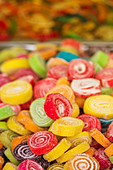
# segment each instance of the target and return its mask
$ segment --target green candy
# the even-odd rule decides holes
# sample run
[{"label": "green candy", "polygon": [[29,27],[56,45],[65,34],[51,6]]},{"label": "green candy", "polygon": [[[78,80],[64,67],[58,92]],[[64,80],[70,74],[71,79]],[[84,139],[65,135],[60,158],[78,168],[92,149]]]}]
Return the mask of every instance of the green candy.
[{"label": "green candy", "polygon": [[95,71],[96,73],[100,71],[101,69],[102,71],[102,67],[97,63],[93,63],[95,68]]},{"label": "green candy", "polygon": [[0,133],[6,130],[8,130],[7,123],[5,122],[0,122]]},{"label": "green candy", "polygon": [[102,92],[102,94],[111,95],[113,92],[113,88],[111,87],[106,88],[102,87],[101,86]]},{"label": "green candy", "polygon": [[19,163],[14,157],[12,153],[10,148],[7,148],[4,153],[5,155],[10,161],[11,162],[16,165],[19,165]]},{"label": "green candy", "polygon": [[29,63],[31,67],[40,77],[45,78],[47,73],[47,71],[45,61],[38,53],[36,53],[31,57],[29,59]]},{"label": "green candy", "polygon": [[11,148],[11,143],[14,138],[18,136],[19,135],[10,130],[7,130],[3,132],[0,134],[0,140],[3,145],[7,148]]},{"label": "green candy", "polygon": [[103,52],[101,51],[96,52],[91,58],[90,61],[93,61],[91,62],[96,63],[103,68],[106,66],[109,56]]},{"label": "green candy", "polygon": [[15,115],[15,114],[12,109],[8,104],[7,106],[5,106],[1,108],[0,109],[0,120],[3,120],[11,116]]},{"label": "green candy", "polygon": [[38,98],[40,99],[36,99],[35,102],[34,100],[30,106],[30,113],[33,120],[38,126],[43,127],[49,127],[53,122],[53,120],[48,117],[45,112],[44,109],[45,98]]},{"label": "green candy", "polygon": [[112,156],[110,157],[109,158],[109,159],[113,165],[113,156]]}]

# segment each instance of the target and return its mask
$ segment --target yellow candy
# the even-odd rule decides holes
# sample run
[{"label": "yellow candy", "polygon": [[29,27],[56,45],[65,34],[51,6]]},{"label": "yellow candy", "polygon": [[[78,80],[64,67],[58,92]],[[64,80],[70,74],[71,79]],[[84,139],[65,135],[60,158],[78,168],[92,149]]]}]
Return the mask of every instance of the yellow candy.
[{"label": "yellow candy", "polygon": [[72,117],[76,118],[80,113],[79,107],[77,103],[73,103],[72,106],[73,108]]},{"label": "yellow candy", "polygon": [[76,146],[85,141],[90,145],[92,142],[92,138],[89,132],[84,132],[86,131],[82,132],[75,136],[67,138],[67,140],[71,142],[72,143],[71,148],[75,147]]},{"label": "yellow candy", "polygon": [[113,118],[113,97],[108,95],[97,95],[95,96],[94,96],[87,98],[84,104],[84,112],[85,114],[89,114],[95,116],[99,118],[109,119]]},{"label": "yellow candy", "polygon": [[17,166],[10,162],[7,162],[3,168],[3,170],[17,170],[18,169]]},{"label": "yellow candy", "polygon": [[47,161],[48,159],[48,162],[50,162],[56,159],[61,156],[64,152],[70,148],[71,144],[69,141],[64,138],[58,143],[59,144],[48,153],[43,156]]},{"label": "yellow candy", "polygon": [[67,84],[65,85],[70,85],[69,80],[68,82],[67,77],[62,77],[58,79],[56,83],[56,85]]},{"label": "yellow candy", "polygon": [[29,68],[30,67],[29,64],[28,60],[24,58],[18,58],[20,59],[16,58],[18,59],[12,59],[4,62],[1,66],[1,71],[2,73],[6,73],[10,75],[11,74],[12,74],[16,71],[17,71],[22,68]]},{"label": "yellow candy", "polygon": [[83,142],[77,146],[64,153],[63,155],[56,160],[58,163],[63,163],[69,160],[73,155],[78,154],[84,153],[86,151],[90,148],[90,145],[85,141]]},{"label": "yellow candy", "polygon": [[33,94],[32,89],[32,87],[28,82],[20,80],[15,80],[17,81],[11,82],[6,84],[1,87],[1,99],[4,103],[13,104],[11,105],[21,104],[25,103],[30,100]]},{"label": "yellow candy", "polygon": [[51,165],[46,169],[49,170],[64,170],[64,168],[63,164],[62,164],[55,163]]},{"label": "yellow candy", "polygon": [[85,123],[81,120],[76,118],[68,117],[63,117],[61,118],[56,120],[52,125],[51,131],[56,135],[61,136],[66,136],[68,137],[76,135],[82,131],[84,124]]},{"label": "yellow candy", "polygon": [[64,84],[60,85],[54,87],[50,90],[49,90],[45,96],[45,98],[48,94],[55,93],[59,93],[66,97],[72,104],[75,100],[74,92],[73,91],[68,85]]},{"label": "yellow candy", "polygon": [[68,163],[67,161],[64,165],[64,170],[68,170],[67,167],[67,163]]},{"label": "yellow candy", "polygon": [[13,131],[21,135],[30,135],[31,133],[29,130],[25,129],[23,125],[19,123],[16,119],[16,116],[12,116],[8,119],[7,124],[8,128]]}]

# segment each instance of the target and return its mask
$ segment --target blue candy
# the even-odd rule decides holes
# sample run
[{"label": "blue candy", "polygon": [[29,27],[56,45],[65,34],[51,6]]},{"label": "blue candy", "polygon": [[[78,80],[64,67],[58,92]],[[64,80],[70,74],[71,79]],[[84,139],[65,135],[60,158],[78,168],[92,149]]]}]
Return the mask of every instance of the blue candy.
[{"label": "blue candy", "polygon": [[61,58],[67,61],[68,62],[69,62],[74,59],[79,59],[80,57],[76,55],[69,52],[61,52],[55,57],[60,58]]},{"label": "blue candy", "polygon": [[112,119],[105,119],[99,118],[100,122],[101,122],[102,128],[104,128],[108,127],[108,125],[113,121],[113,117]]}]

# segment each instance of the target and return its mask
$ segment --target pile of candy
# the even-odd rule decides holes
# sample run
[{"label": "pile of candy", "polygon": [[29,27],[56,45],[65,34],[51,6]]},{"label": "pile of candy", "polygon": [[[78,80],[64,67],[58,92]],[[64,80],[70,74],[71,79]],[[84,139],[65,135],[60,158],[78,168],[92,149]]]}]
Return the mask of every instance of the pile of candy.
[{"label": "pile of candy", "polygon": [[22,0],[21,1],[15,0],[10,1],[4,0],[0,0],[0,7],[1,11],[0,16],[0,40],[21,39],[33,39],[42,41],[46,41],[56,39],[60,39],[63,37],[68,37],[75,38],[79,40],[99,40],[112,41],[113,39],[113,0],[87,0],[83,1],[79,0],[73,1],[75,0],[28,0],[30,1]]},{"label": "pile of candy", "polygon": [[37,44],[35,52],[28,52],[22,48],[12,48],[0,53],[1,64],[0,68],[1,72],[0,77],[0,153],[0,170],[53,170],[57,169],[66,170],[111,170],[113,167],[113,98],[113,54],[106,54],[101,51],[97,51],[92,57],[85,59],[79,56],[83,53],[82,48],[82,44],[72,39],[66,39],[58,46],[54,44]]}]

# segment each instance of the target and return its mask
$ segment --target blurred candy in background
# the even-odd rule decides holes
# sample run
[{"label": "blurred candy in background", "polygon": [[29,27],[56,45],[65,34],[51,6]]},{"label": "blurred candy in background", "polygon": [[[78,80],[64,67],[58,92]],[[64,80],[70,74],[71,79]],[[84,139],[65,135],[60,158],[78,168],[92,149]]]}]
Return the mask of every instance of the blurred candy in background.
[{"label": "blurred candy in background", "polygon": [[0,0],[0,41],[9,40],[32,40],[30,39],[42,41],[57,40],[67,37],[75,38],[79,40],[84,40],[91,41],[98,40],[113,41],[113,0],[56,0],[20,0],[22,1],[16,0],[10,0],[12,1],[4,0]]}]

